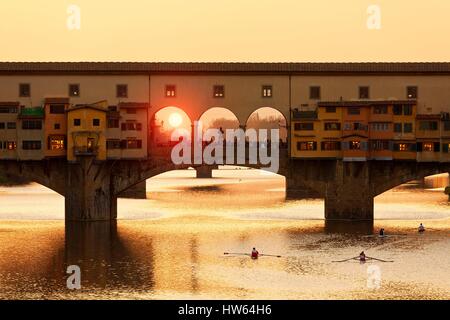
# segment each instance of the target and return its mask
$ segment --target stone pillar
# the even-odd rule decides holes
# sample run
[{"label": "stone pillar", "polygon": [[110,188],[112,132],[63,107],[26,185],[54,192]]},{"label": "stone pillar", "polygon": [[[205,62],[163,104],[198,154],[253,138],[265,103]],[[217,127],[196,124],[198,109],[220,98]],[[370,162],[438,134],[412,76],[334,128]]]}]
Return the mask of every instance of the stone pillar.
[{"label": "stone pillar", "polygon": [[93,156],[83,156],[78,158],[76,163],[71,163],[67,164],[67,168],[65,186],[65,216],[67,221],[103,221],[116,219],[117,215],[117,198],[113,193],[111,181],[111,175],[106,162],[96,163]]},{"label": "stone pillar", "polygon": [[350,162],[336,161],[336,176],[335,180],[326,184],[325,197],[325,216],[326,220],[373,220],[374,206],[374,198],[370,183],[370,175],[369,168],[370,164],[367,162]]},{"label": "stone pillar", "polygon": [[139,183],[132,187],[120,193],[119,196],[120,198],[139,199],[145,199],[147,198],[146,191],[146,181],[142,181],[144,182]]},{"label": "stone pillar", "polygon": [[293,177],[289,176],[286,176],[286,199],[292,200],[297,199],[297,200],[304,199],[317,199],[322,198],[321,194],[313,189],[309,188]]},{"label": "stone pillar", "polygon": [[199,178],[212,178],[212,172],[213,170],[219,168],[216,166],[201,166],[196,168],[196,177]]}]

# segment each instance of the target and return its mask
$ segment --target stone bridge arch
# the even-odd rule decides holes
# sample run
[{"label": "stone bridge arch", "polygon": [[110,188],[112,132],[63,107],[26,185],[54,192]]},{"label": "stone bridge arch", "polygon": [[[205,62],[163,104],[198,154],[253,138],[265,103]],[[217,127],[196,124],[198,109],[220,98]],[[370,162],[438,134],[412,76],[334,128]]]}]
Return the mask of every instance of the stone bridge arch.
[{"label": "stone bridge arch", "polygon": [[54,191],[63,196],[66,194],[65,183],[66,174],[65,165],[65,160],[33,161],[0,161],[0,171],[6,172],[12,175],[19,176],[44,186]]}]

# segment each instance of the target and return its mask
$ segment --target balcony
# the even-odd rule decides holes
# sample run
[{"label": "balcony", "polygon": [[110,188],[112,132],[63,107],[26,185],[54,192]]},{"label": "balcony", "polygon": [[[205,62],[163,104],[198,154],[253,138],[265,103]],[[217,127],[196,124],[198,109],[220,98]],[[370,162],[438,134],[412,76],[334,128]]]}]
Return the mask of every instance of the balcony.
[{"label": "balcony", "polygon": [[75,157],[76,156],[95,156],[98,154],[98,150],[99,150],[98,146],[76,146],[78,147],[73,147]]}]

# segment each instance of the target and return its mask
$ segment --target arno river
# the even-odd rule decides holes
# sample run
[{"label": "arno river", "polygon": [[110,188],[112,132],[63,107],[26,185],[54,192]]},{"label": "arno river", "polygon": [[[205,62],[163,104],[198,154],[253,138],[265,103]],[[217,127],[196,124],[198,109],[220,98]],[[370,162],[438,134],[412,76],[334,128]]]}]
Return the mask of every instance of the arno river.
[{"label": "arno river", "polygon": [[[147,181],[148,200],[119,199],[119,219],[117,223],[64,224],[64,198],[37,184],[21,187],[0,187],[0,298],[27,299],[96,299],[176,299],[180,298],[241,299],[450,299],[450,206],[442,190],[424,189],[412,184],[402,186],[375,198],[375,227],[363,224],[324,224],[323,200],[284,200],[284,178],[254,170],[220,170],[216,179],[193,179],[194,171],[174,171]],[[67,265],[80,265],[82,286],[80,290],[71,291],[66,288]],[[338,263],[331,262],[357,256],[363,249],[368,256],[395,261],[388,263],[373,261],[361,264],[357,261]],[[280,255],[252,260],[248,256],[224,255],[224,252],[250,252],[254,246],[262,253]],[[382,227],[386,228],[386,233],[400,235],[384,238],[364,236]],[[424,234],[417,234],[418,222],[423,222],[428,229]]]}]

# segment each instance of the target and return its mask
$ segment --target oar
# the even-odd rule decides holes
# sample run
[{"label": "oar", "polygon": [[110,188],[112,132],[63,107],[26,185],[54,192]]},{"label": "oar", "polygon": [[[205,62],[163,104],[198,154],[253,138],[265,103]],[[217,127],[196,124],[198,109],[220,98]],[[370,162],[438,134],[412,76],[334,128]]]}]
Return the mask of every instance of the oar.
[{"label": "oar", "polygon": [[232,253],[224,252],[224,255],[243,255],[250,256],[250,254],[242,253]]},{"label": "oar", "polygon": [[281,256],[279,255],[263,254],[260,254],[260,256],[267,256],[281,258]]},{"label": "oar", "polygon": [[357,257],[354,257],[342,260],[336,261],[331,261],[334,262],[344,262],[358,258],[359,258],[359,256],[355,256]]},{"label": "oar", "polygon": [[382,262],[395,262],[391,260],[387,261],[389,260],[384,260],[371,257],[367,256],[366,255],[366,259],[370,259],[375,260]]}]

